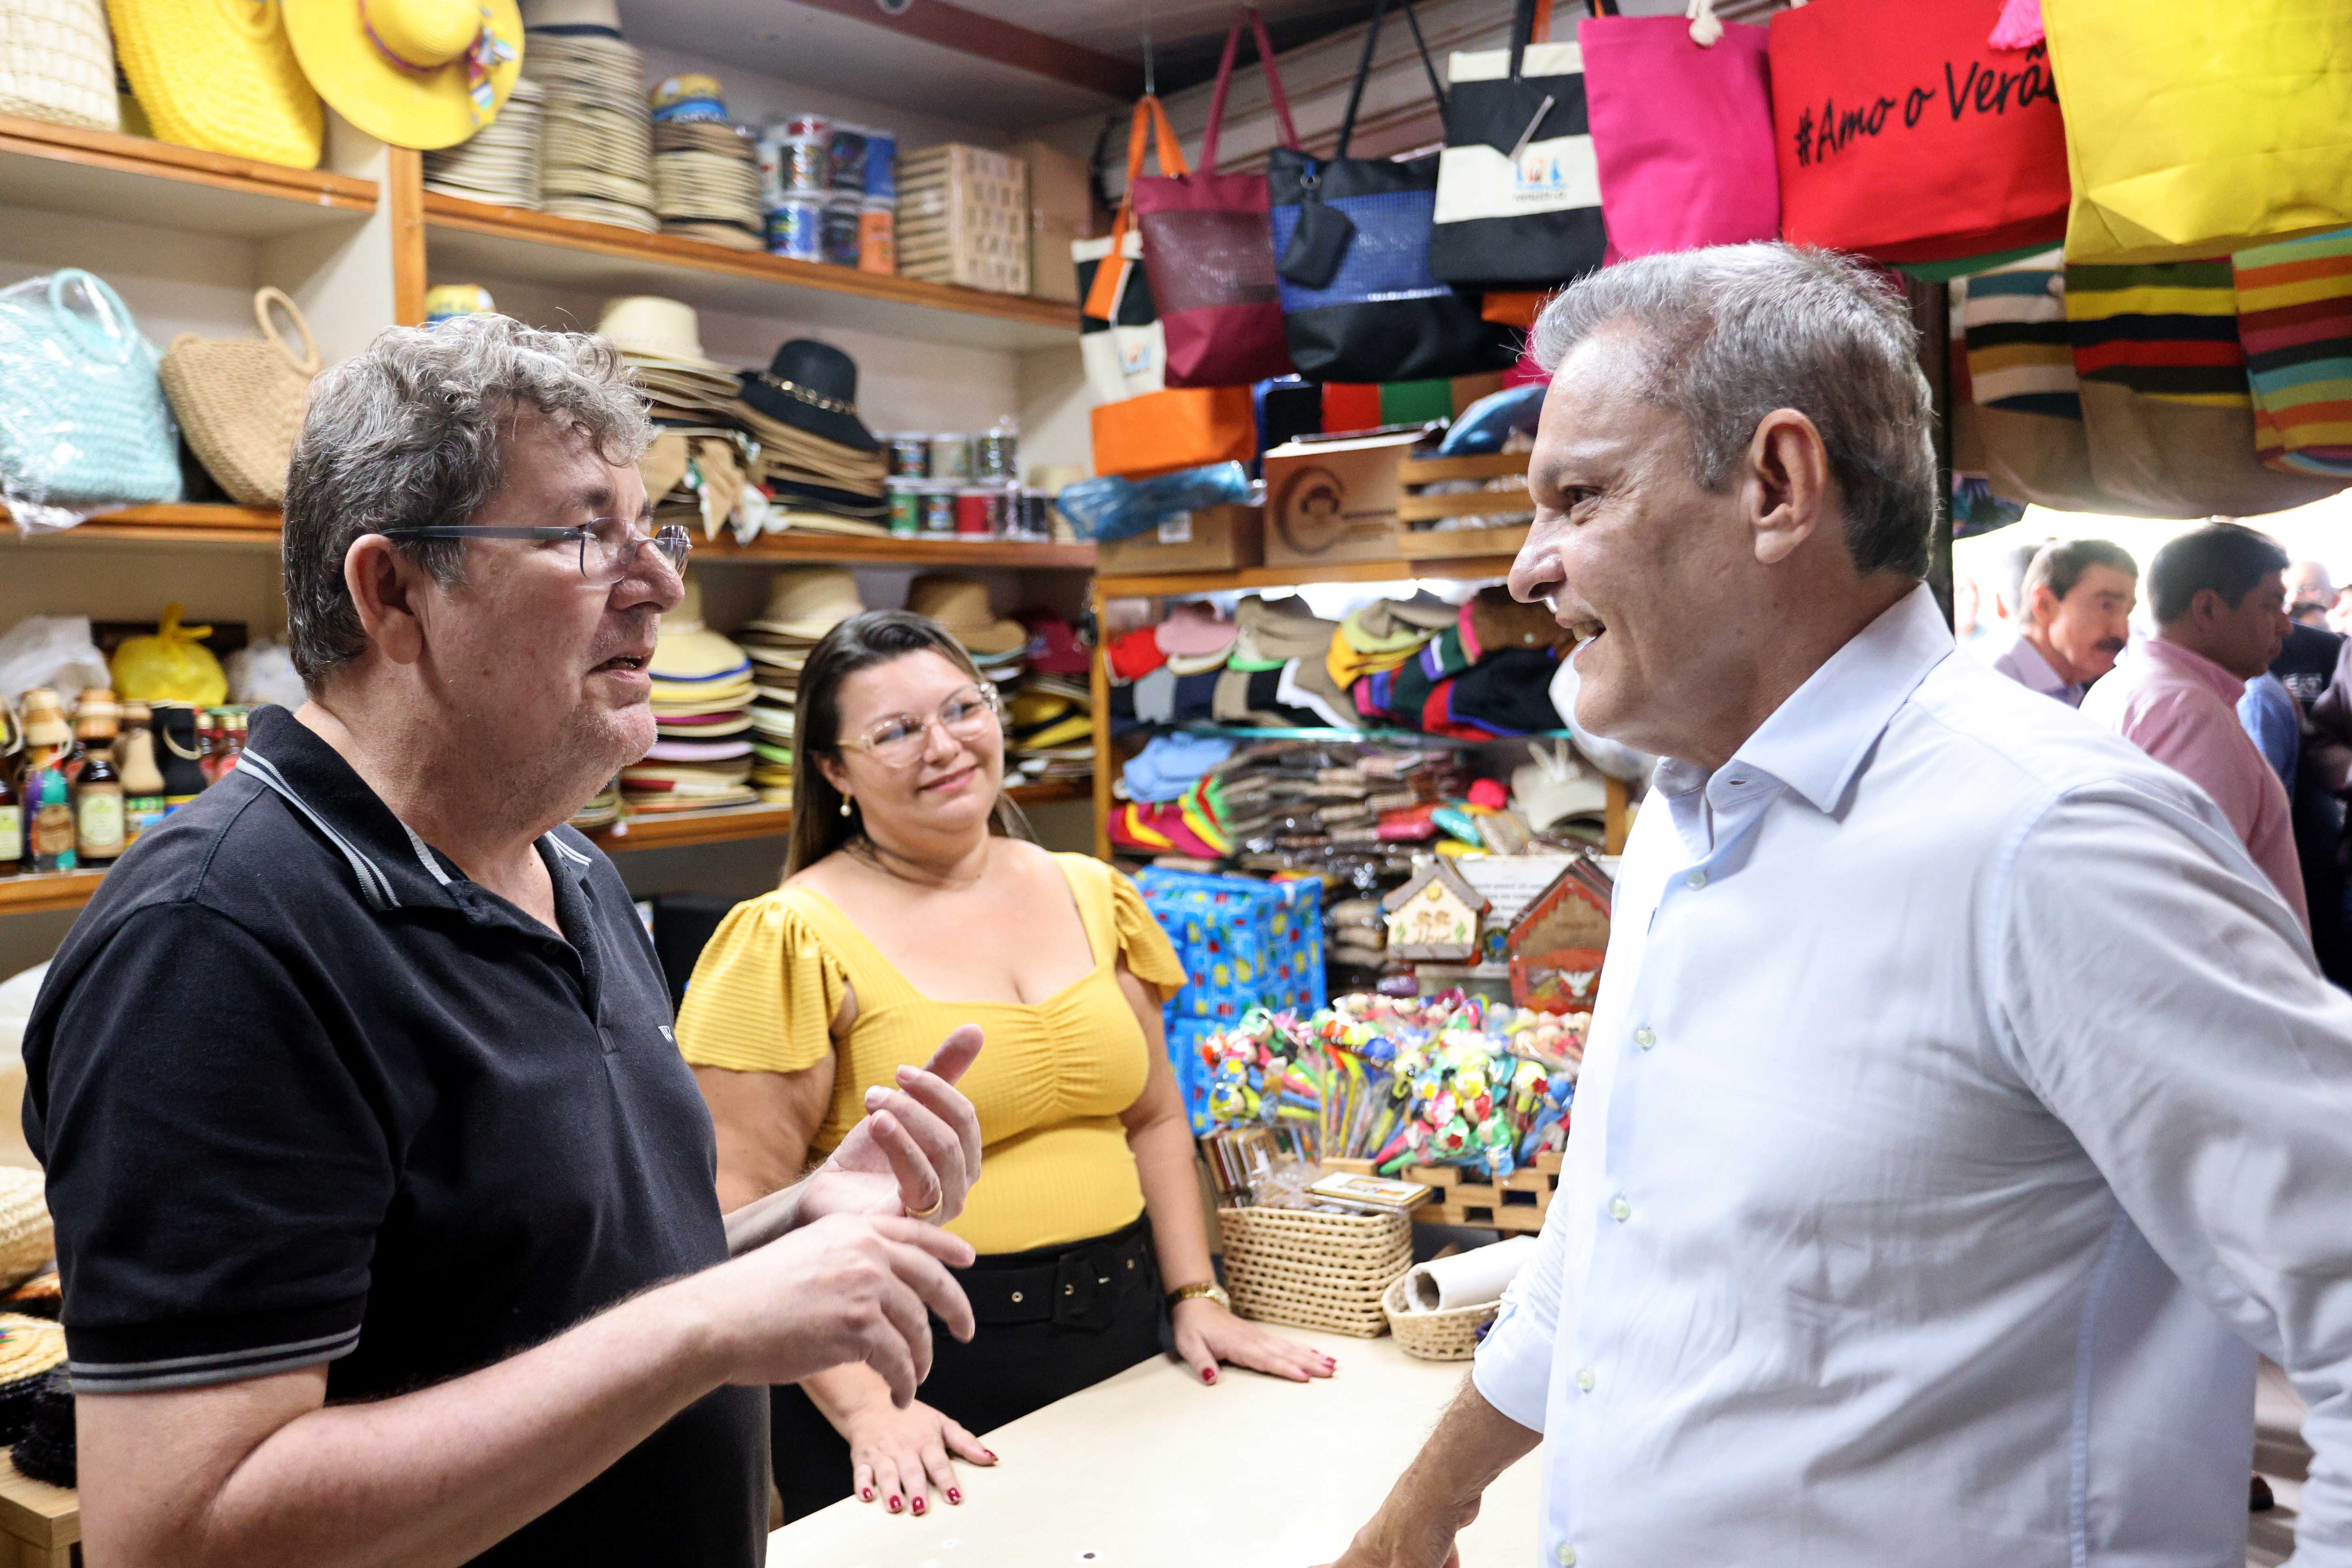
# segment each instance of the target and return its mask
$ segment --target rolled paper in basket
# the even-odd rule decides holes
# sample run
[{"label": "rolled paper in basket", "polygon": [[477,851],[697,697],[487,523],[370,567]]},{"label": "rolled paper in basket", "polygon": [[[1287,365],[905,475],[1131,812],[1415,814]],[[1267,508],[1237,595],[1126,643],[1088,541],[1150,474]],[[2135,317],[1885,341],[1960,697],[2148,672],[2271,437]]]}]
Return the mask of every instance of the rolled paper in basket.
[{"label": "rolled paper in basket", "polygon": [[1408,1274],[1406,1294],[1408,1310],[1415,1312],[1446,1310],[1477,1306],[1498,1300],[1519,1269],[1530,1260],[1538,1245],[1535,1237],[1520,1236],[1414,1267]]}]

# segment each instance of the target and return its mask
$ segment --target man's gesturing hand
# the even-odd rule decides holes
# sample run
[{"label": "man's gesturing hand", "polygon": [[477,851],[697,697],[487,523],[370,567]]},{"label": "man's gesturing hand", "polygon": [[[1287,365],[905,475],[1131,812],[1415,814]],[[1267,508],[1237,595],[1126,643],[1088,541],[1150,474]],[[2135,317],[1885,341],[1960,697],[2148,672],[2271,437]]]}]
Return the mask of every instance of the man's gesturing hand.
[{"label": "man's gesturing hand", "polygon": [[943,1226],[957,1217],[981,1169],[982,1145],[976,1113],[970,1101],[954,1087],[979,1054],[984,1037],[976,1024],[953,1030],[925,1068],[900,1067],[895,1092],[877,1085],[866,1091],[866,1115],[803,1185],[799,1210],[803,1223],[834,1214],[907,1215]]},{"label": "man's gesturing hand", "polygon": [[750,1384],[794,1383],[830,1367],[862,1362],[884,1378],[898,1408],[907,1407],[931,1367],[932,1350],[929,1314],[935,1314],[960,1341],[970,1342],[975,1328],[970,1302],[948,1268],[969,1267],[975,1255],[968,1243],[934,1226],[901,1217],[839,1214],[807,1225],[695,1279],[725,1355],[729,1382]]}]

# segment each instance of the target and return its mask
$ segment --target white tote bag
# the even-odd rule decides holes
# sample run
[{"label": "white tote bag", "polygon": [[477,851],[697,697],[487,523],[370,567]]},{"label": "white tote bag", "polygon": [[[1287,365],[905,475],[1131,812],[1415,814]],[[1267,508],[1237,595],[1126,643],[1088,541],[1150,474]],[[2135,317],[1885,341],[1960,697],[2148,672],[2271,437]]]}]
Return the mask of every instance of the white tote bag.
[{"label": "white tote bag", "polygon": [[0,0],[0,112],[86,129],[118,131],[120,127],[115,67],[110,29],[101,0]]},{"label": "white tote bag", "polygon": [[[1142,264],[1140,227],[1130,226],[1124,236],[1125,278],[1113,315],[1108,320],[1082,312],[1080,345],[1087,384],[1097,404],[1112,403],[1165,390],[1165,341]],[[1081,300],[1087,300],[1097,271],[1109,255],[1111,238],[1100,237],[1075,241],[1071,247],[1078,276],[1077,286]]]}]

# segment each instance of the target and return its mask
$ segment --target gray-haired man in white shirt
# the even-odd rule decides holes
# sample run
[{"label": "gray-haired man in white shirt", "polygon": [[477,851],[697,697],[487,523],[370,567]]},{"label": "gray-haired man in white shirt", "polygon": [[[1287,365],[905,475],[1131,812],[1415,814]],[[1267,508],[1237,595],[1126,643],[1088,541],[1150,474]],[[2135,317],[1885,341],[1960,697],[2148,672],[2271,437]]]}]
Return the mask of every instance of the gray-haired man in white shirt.
[{"label": "gray-haired man in white shirt", "polygon": [[1860,265],[1822,253],[1762,244],[1643,258],[1592,275],[1547,309],[1535,345],[1554,374],[1530,469],[1539,514],[1511,580],[1580,633],[1579,719],[1591,729],[1664,757],[1621,868],[1612,938],[1557,1200],[1459,1400],[1342,1560],[1352,1568],[1440,1568],[1492,1478],[1542,1443],[1538,1562],[1570,1568],[2210,1567],[2243,1561],[2255,1351],[2278,1359],[2311,1404],[2299,1564],[2352,1565],[2352,999],[2321,980],[2299,926],[2196,786],[2082,719],[1962,657],[1922,579],[1937,500],[1927,394],[1904,306]]}]

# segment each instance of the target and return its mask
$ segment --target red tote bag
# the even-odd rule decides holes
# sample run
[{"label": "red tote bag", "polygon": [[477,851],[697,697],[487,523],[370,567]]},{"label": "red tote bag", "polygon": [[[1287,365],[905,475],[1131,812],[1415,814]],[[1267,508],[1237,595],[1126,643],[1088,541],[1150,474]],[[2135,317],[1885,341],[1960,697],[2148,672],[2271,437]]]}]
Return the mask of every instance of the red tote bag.
[{"label": "red tote bag", "polygon": [[1769,58],[1783,237],[1790,241],[1859,252],[1889,262],[1934,262],[2063,240],[2071,197],[2063,129],[2045,45],[1999,50],[1989,43],[2004,0],[1817,0],[1772,18]]},{"label": "red tote bag", "polygon": [[1171,388],[1243,385],[1293,373],[1279,297],[1266,178],[1261,174],[1218,174],[1215,171],[1221,125],[1244,21],[1254,31],[1283,145],[1296,151],[1298,142],[1264,23],[1254,6],[1244,6],[1228,34],[1213,93],[1198,170],[1138,179],[1130,197],[1142,237],[1144,265],[1166,339],[1166,384]]},{"label": "red tote bag", "polygon": [[1603,213],[1613,259],[1778,237],[1780,206],[1767,58],[1769,28],[1740,23],[1721,24],[1721,34],[1710,46],[1695,42],[1691,25],[1680,16],[1606,16],[1579,21],[1588,116]]}]

